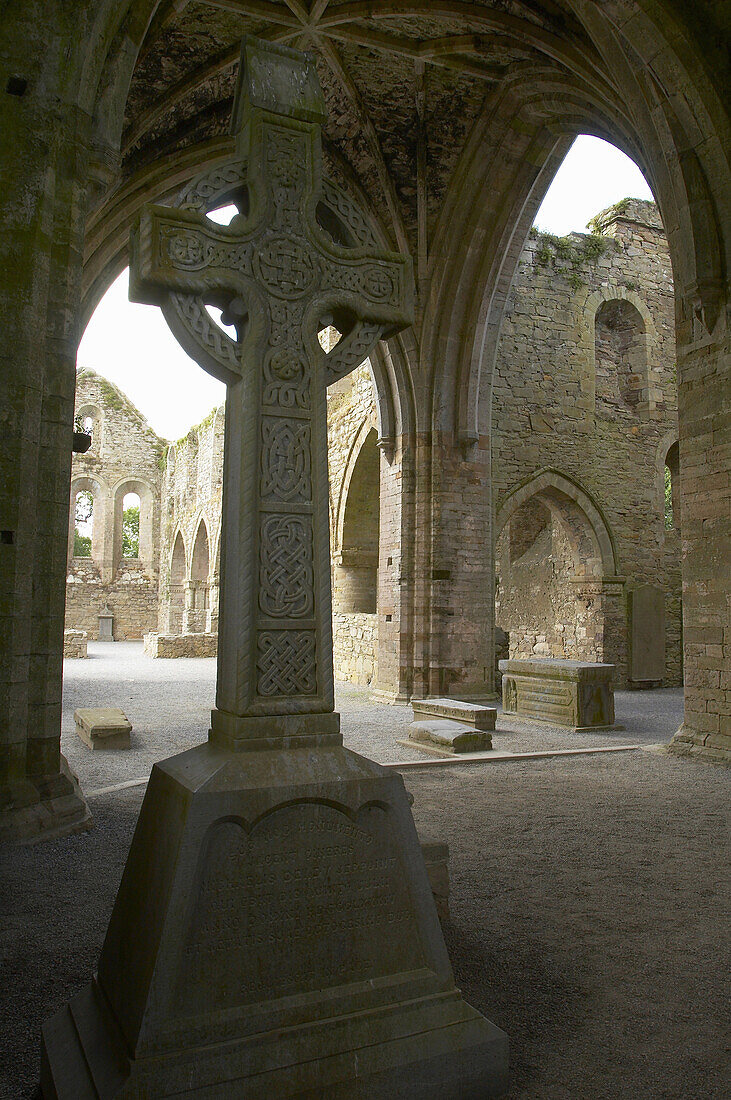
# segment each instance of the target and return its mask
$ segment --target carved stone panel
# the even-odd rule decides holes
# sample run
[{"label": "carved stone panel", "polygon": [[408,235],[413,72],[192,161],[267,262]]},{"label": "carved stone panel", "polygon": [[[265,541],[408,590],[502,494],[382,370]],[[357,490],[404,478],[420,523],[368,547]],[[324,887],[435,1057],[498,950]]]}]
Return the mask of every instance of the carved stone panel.
[{"label": "carved stone panel", "polygon": [[184,964],[177,987],[176,1006],[181,1015],[198,1015],[203,1004],[209,1012],[333,988],[423,967],[424,957],[400,862],[381,808],[364,806],[357,820],[326,803],[309,802],[285,805],[264,817],[251,831],[239,820],[222,820],[210,827],[191,892],[194,898],[183,951]]}]

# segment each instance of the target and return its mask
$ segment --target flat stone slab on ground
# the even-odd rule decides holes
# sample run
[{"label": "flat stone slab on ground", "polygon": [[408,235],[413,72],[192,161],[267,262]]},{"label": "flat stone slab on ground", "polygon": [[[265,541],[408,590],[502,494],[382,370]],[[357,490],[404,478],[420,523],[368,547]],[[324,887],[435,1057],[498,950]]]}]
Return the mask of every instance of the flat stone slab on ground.
[{"label": "flat stone slab on ground", "polygon": [[76,732],[81,740],[91,749],[130,749],[130,734],[132,726],[123,711],[118,708],[79,708],[74,713]]},{"label": "flat stone slab on ground", "polygon": [[577,732],[625,728],[615,724],[613,684],[615,665],[556,659],[511,659],[499,661],[499,668],[502,675],[503,710],[505,714],[514,714],[536,721],[572,728]]},{"label": "flat stone slab on ground", "polygon": [[450,719],[471,726],[476,730],[483,731],[494,731],[497,712],[496,708],[445,697],[416,700],[412,700],[412,705],[415,721],[421,721],[422,717]]},{"label": "flat stone slab on ground", "polygon": [[416,721],[409,726],[409,741],[420,747],[438,749],[442,752],[457,754],[461,753],[486,751],[492,748],[492,738],[488,732],[476,729],[470,725],[446,719],[435,719],[428,721]]}]

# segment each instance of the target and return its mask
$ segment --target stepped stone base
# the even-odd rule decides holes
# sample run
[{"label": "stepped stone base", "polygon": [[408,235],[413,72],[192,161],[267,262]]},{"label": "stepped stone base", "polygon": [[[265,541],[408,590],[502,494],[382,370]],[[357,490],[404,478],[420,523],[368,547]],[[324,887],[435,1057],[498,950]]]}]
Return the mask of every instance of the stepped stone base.
[{"label": "stepped stone base", "polygon": [[402,777],[341,747],[231,752],[208,743],[154,766],[100,960],[97,978],[43,1027],[41,1086],[44,1100],[123,1100],[145,1096],[227,1100],[423,1100],[484,1100],[502,1095],[507,1086],[507,1036],[464,1002],[454,983]]},{"label": "stepped stone base", "polygon": [[667,746],[667,751],[673,755],[684,756],[712,763],[731,766],[731,735],[722,733],[701,733],[697,731],[688,730],[682,725]]},{"label": "stepped stone base", "polygon": [[154,658],[188,658],[215,657],[217,652],[218,635],[213,633],[190,633],[178,635],[164,635],[156,633],[149,633],[144,635],[143,642],[143,653],[147,656]]},{"label": "stepped stone base", "polygon": [[77,777],[72,773],[66,760],[62,754],[58,774],[19,781],[0,791],[0,843],[23,843],[30,844],[49,839],[54,839],[91,827],[92,819],[88,806],[81,792]]}]

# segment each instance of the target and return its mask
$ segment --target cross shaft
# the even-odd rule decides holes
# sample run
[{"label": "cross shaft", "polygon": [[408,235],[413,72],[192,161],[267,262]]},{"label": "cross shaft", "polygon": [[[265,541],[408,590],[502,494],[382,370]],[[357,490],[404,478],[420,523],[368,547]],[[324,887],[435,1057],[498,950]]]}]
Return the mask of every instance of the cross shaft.
[{"label": "cross shaft", "polygon": [[166,315],[176,293],[224,306],[238,327],[237,355],[213,361],[194,333],[185,345],[190,354],[227,384],[217,699],[210,737],[232,746],[253,748],[340,741],[333,696],[326,416],[326,356],[317,339],[318,330],[333,318],[365,358],[378,338],[411,323],[412,284],[410,260],[395,254],[337,243],[318,223],[317,210],[321,192],[321,125],[325,109],[312,62],[303,54],[247,39],[244,44],[232,125],[237,137],[237,154],[246,161],[246,192],[238,196],[240,213],[228,227],[218,226],[196,210],[146,206],[133,239],[131,297],[163,306]]}]

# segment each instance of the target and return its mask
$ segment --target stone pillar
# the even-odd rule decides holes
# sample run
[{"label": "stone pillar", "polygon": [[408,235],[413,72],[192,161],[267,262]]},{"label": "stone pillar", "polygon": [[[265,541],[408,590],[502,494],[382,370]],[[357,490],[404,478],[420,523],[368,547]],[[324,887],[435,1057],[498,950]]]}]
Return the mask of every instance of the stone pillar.
[{"label": "stone pillar", "polygon": [[435,434],[432,459],[431,497],[433,544],[428,580],[430,584],[429,612],[431,623],[428,694],[476,700],[494,697],[494,580],[490,477],[490,439],[486,436],[460,443],[445,433]]},{"label": "stone pillar", "polygon": [[[4,72],[19,74],[15,92],[0,95],[0,121],[5,189],[0,210],[0,383],[3,441],[0,475],[0,663],[3,682],[0,692],[0,839],[19,840],[62,834],[86,825],[89,812],[60,752],[61,682],[77,325],[85,199],[82,182],[87,170],[85,139],[88,120],[72,104],[50,91],[62,65],[68,79],[73,60],[65,53],[62,17],[29,4],[13,6],[3,14]],[[59,26],[59,35],[48,38],[48,25]]]},{"label": "stone pillar", "polygon": [[415,497],[417,441],[415,436],[400,436],[380,466],[380,528],[378,574],[376,679],[372,696],[377,701],[406,704],[414,692],[414,684],[418,684],[417,695],[423,695],[422,676],[415,669],[414,624],[414,595],[417,557],[421,554],[421,539],[417,534],[415,519]]},{"label": "stone pillar", "polygon": [[627,679],[627,621],[624,596],[625,577],[619,576],[594,577],[588,576],[577,576],[571,579],[574,585],[577,605],[577,659],[581,661],[607,663],[615,666],[614,686],[625,686]]},{"label": "stone pillar", "polygon": [[731,441],[731,341],[722,307],[711,336],[690,304],[681,304],[677,328],[678,346],[681,520],[683,556],[683,624],[685,703],[684,723],[671,742],[670,750],[680,754],[692,754],[711,760],[731,760],[731,606],[728,600],[728,579],[731,572],[731,503],[729,491],[729,445]]}]

